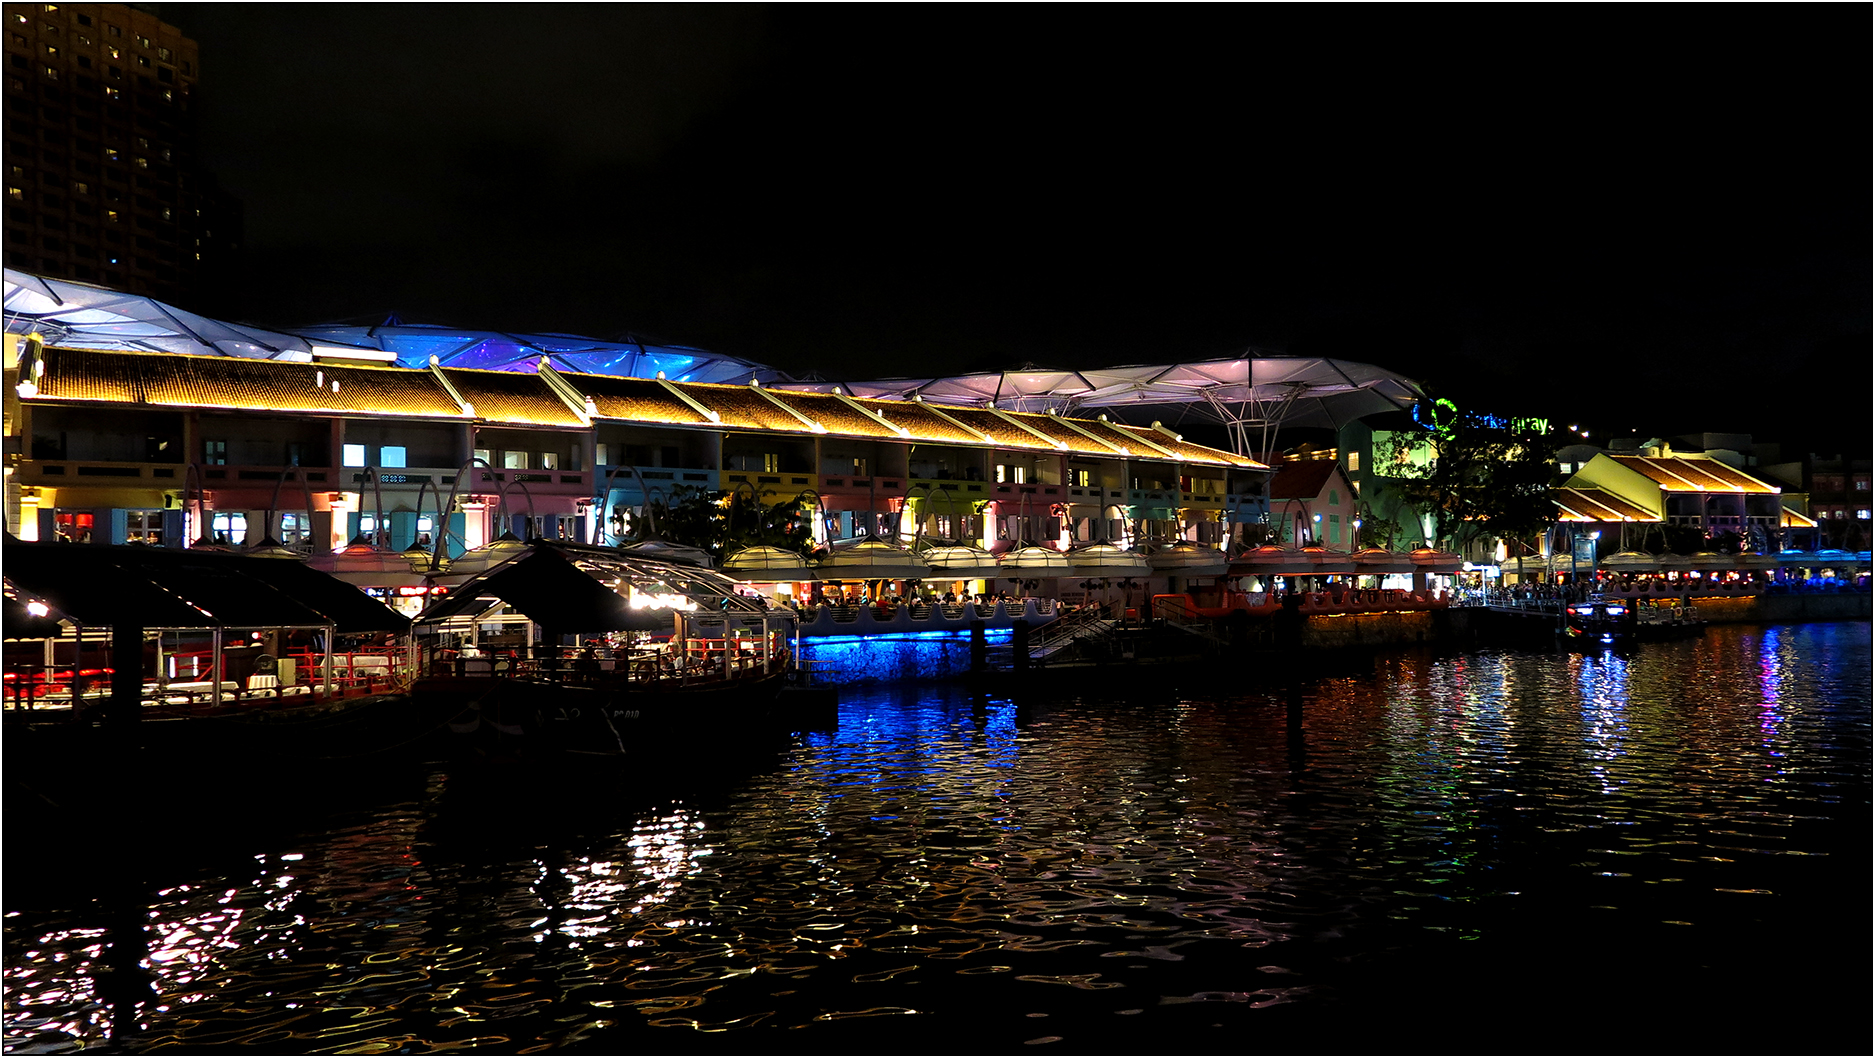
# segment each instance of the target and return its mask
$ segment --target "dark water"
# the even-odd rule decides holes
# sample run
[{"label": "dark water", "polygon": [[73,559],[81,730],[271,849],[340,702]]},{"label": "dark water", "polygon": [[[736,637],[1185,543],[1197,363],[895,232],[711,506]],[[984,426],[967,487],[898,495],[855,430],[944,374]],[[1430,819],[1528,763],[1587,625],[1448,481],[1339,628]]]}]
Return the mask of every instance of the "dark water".
[{"label": "dark water", "polygon": [[1267,687],[1255,672],[1204,691],[1074,674],[1060,697],[1012,700],[941,688],[848,694],[836,728],[731,760],[703,745],[663,748],[666,767],[628,776],[436,766],[357,780],[369,793],[292,825],[222,834],[169,862],[114,863],[75,832],[66,846],[7,856],[5,1004],[7,1049],[293,1053],[978,1053],[1859,1051],[1869,1048],[1870,626],[1717,627],[1695,642],[1647,645],[1631,657],[1502,652],[1385,654],[1343,674]]}]

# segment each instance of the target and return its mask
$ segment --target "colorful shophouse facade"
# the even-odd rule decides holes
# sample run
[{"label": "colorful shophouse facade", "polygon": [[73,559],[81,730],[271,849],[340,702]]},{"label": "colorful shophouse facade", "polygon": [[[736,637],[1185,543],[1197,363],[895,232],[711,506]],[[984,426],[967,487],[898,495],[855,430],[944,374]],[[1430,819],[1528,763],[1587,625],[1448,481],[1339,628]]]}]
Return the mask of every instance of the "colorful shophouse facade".
[{"label": "colorful shophouse facade", "polygon": [[1029,543],[1063,550],[1079,542],[1143,543],[1188,540],[1219,547],[1239,524],[1263,518],[1266,468],[1252,459],[1187,442],[1174,431],[1091,419],[717,384],[560,371],[543,358],[532,372],[397,366],[336,355],[307,362],[60,348],[6,336],[7,513],[9,530],[26,539],[180,547],[208,541],[250,547],[271,539],[312,552],[339,550],[361,538],[399,550],[445,533],[450,555],[480,546],[502,534],[616,544],[627,522],[615,513],[673,497],[678,489],[747,490],[766,505],[800,499],[816,511],[816,536],[825,542],[871,534],[907,542],[918,536],[977,544],[996,554]]}]

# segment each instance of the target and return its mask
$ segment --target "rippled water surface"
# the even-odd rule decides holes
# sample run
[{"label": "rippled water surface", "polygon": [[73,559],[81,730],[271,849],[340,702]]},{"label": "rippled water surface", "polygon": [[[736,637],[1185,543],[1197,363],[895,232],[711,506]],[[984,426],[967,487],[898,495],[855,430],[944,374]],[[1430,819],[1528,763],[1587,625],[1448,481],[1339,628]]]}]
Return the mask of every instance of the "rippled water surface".
[{"label": "rippled water surface", "polygon": [[[752,755],[723,760],[708,744],[661,747],[661,766],[625,776],[506,766],[412,766],[377,793],[279,828],[214,835],[213,854],[172,862],[118,863],[74,833],[68,847],[7,855],[5,1004],[8,1050],[193,1050],[286,1053],[1072,1052],[1838,1050],[1809,1036],[1825,1025],[1866,1037],[1868,1018],[1870,628],[1857,624],[1715,628],[1694,642],[1648,645],[1631,657],[1503,652],[1384,654],[1348,673],[1271,685],[1256,672],[1202,689],[1074,672],[1054,696],[976,697],[950,686],[846,694],[837,724]],[[82,864],[58,885],[24,885],[39,855]]]}]

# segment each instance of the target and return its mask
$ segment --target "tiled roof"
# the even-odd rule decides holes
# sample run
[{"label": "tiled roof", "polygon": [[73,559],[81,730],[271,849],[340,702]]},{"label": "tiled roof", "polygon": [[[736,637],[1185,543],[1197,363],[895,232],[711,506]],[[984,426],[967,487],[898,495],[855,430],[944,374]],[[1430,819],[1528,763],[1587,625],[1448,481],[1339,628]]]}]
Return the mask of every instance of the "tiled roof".
[{"label": "tiled roof", "polygon": [[[1262,469],[1264,465],[1252,459],[1178,439],[1151,428],[1108,422],[1099,425],[1105,429],[1127,437],[1138,438],[1174,453],[1183,461],[1238,467],[1249,469]],[[1130,446],[1136,452],[1145,447],[1136,440]]]},{"label": "tiled roof", "polygon": [[1614,522],[1618,521],[1659,522],[1660,517],[1606,490],[1598,488],[1565,488],[1552,489],[1551,498],[1560,510],[1559,520],[1585,522]]},{"label": "tiled roof", "polygon": [[549,386],[547,382],[534,373],[444,368],[444,374],[466,402],[472,406],[478,418],[497,422],[562,427],[581,427],[586,425]]},{"label": "tiled roof", "polygon": [[40,383],[40,396],[47,399],[346,415],[382,415],[462,418],[459,406],[426,370],[253,360],[244,358],[138,354],[50,348],[45,351],[46,372]]},{"label": "tiled roof", "polygon": [[[80,350],[48,347],[37,399],[355,416],[398,416],[463,420],[462,409],[430,369]],[[1010,422],[1011,418],[1064,445],[1068,453],[1114,458],[1115,450],[1086,435],[1111,439],[1138,459],[1164,458],[1153,446],[1176,452],[1181,460],[1216,465],[1258,466],[1252,460],[1176,440],[1155,431],[1083,419],[1068,422],[1046,415],[948,407],[940,409],[909,401],[867,399],[855,401],[907,431],[907,441],[980,447],[986,434],[996,448],[1056,452],[1056,447]],[[715,425],[659,381],[561,372],[574,393],[591,398],[600,418],[631,422],[801,433],[810,427],[748,386],[675,382],[668,385],[721,417]],[[444,368],[442,374],[474,411],[474,418],[492,423],[577,428],[585,424],[544,378],[534,373]],[[898,433],[834,396],[793,391],[765,391],[833,435],[897,440]]]},{"label": "tiled roof", "polygon": [[[979,447],[984,443],[980,437],[952,423],[926,405],[917,402],[858,399],[859,403],[882,414],[889,421],[908,430],[912,440]],[[955,409],[943,409],[947,415]]]},{"label": "tiled roof", "polygon": [[[972,428],[990,437],[998,447],[1014,449],[1053,450],[1051,446],[986,410],[956,407],[946,407],[945,413]],[[1024,416],[1017,415],[1018,420]]]},{"label": "tiled roof", "polygon": [[1287,462],[1279,465],[1269,484],[1269,496],[1272,501],[1293,499],[1306,500],[1319,496],[1337,465],[1334,461],[1322,459]]},{"label": "tiled roof", "polygon": [[835,396],[770,390],[771,394],[778,400],[828,429],[831,433],[842,436],[867,437],[897,440],[900,435],[877,421],[857,411]]},{"label": "tiled roof", "polygon": [[747,386],[693,383],[679,383],[678,388],[697,402],[719,414],[721,425],[725,427],[766,431],[805,433],[811,432],[804,424]]},{"label": "tiled roof", "polygon": [[1653,457],[1609,454],[1608,458],[1657,482],[1667,492],[1736,492],[1774,494],[1780,490],[1712,458],[1703,456],[1663,456]]},{"label": "tiled roof", "polygon": [[656,380],[562,372],[563,377],[584,396],[591,396],[601,418],[668,424],[693,425],[708,425],[708,420],[665,388]]}]

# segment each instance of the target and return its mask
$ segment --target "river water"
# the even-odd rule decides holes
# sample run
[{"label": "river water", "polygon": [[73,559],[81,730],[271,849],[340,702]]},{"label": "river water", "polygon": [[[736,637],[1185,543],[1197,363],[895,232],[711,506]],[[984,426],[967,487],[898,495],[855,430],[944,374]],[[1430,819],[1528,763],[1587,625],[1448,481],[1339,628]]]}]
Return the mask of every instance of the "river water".
[{"label": "river water", "polygon": [[948,686],[846,692],[836,724],[739,755],[693,744],[628,775],[417,763],[369,778],[291,823],[215,834],[212,818],[193,821],[188,853],[114,863],[77,833],[62,849],[8,850],[5,920],[5,1031],[8,1051],[329,1053],[1058,1053],[1836,1051],[1869,1049],[1870,625],[1717,626],[1695,641],[1646,645],[1630,656],[1501,651],[1385,653],[1271,686],[1253,671],[1183,687],[1080,672],[1049,696],[979,696]]}]

